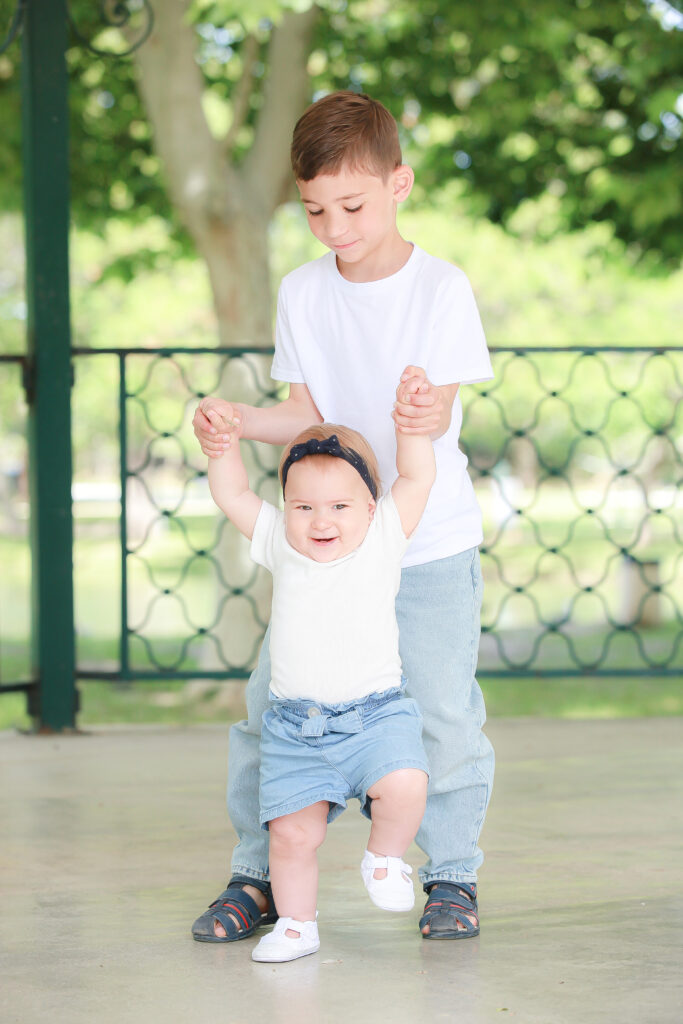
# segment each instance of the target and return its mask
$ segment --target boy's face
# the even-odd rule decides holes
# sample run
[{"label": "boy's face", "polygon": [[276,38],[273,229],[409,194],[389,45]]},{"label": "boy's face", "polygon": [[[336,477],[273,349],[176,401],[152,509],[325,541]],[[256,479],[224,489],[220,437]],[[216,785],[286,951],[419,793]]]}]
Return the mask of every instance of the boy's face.
[{"label": "boy's face", "polygon": [[397,204],[407,198],[413,183],[413,174],[410,168],[401,165],[385,179],[366,171],[343,168],[336,174],[321,174],[309,181],[296,181],[312,233],[326,246],[336,253],[338,268],[342,274],[356,280],[362,280],[364,271],[368,271],[370,280],[374,269],[391,264],[392,256],[397,247],[406,244],[399,235],[396,223]]},{"label": "boy's face", "polygon": [[375,510],[375,502],[358,472],[344,460],[333,456],[315,455],[304,458],[290,467],[287,477],[284,507],[286,535],[289,543],[296,551],[318,562],[330,562],[349,554],[361,544],[366,535]]}]

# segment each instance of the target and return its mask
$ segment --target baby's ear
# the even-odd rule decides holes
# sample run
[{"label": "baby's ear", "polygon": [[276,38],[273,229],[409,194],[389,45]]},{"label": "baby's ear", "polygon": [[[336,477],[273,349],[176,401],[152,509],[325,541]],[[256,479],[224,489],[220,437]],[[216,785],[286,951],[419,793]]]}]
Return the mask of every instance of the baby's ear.
[{"label": "baby's ear", "polygon": [[374,498],[371,498],[368,504],[369,518],[370,523],[374,517],[376,509],[376,502]]}]

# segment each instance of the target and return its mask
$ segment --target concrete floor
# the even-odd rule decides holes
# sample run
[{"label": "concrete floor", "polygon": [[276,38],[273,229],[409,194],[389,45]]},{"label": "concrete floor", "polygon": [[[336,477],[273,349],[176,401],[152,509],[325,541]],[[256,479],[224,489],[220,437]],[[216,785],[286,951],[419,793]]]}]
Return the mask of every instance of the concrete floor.
[{"label": "concrete floor", "polygon": [[[480,876],[481,937],[463,942],[426,942],[417,933],[418,908],[406,915],[383,914],[369,903],[357,872],[367,828],[354,808],[333,825],[321,858],[320,953],[287,965],[254,964],[249,957],[256,938],[219,947],[191,941],[190,922],[222,889],[232,839],[223,802],[228,737],[222,727],[181,730],[110,728],[79,736],[39,737],[0,734],[1,806],[0,891],[0,1018],[3,1024],[109,1022],[268,1024],[453,1021],[462,1024],[486,1024],[514,1018],[524,1024],[679,1023],[683,1018],[681,991],[683,719],[580,722],[518,719],[492,721],[487,730],[498,753],[496,788],[482,842],[488,855]],[[408,859],[417,866],[421,854],[414,849]]]}]

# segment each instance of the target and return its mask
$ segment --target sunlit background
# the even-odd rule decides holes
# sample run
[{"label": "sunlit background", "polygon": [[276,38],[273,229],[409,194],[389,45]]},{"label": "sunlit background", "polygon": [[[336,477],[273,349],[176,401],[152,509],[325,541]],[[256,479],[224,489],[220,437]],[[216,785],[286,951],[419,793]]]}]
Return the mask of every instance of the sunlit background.
[{"label": "sunlit background", "polygon": [[[190,422],[198,394],[219,393],[258,403],[278,398],[267,355],[183,354],[159,358],[154,350],[272,346],[273,301],[281,275],[322,251],[310,234],[289,182],[287,139],[305,102],[334,88],[366,90],[387,104],[399,122],[405,157],[416,169],[417,185],[398,222],[405,237],[463,268],[472,282],[494,357],[495,383],[463,389],[464,442],[485,520],[482,680],[491,714],[628,715],[682,713],[679,673],[683,670],[680,481],[683,280],[681,253],[682,16],[665,0],[482,3],[404,2],[188,2],[186,22],[177,20],[178,3],[156,0],[151,38],[147,3],[129,3],[130,20],[123,29],[101,27],[98,4],[71,3],[72,339],[76,354],[73,400],[76,623],[83,721],[217,721],[239,712],[243,676],[253,662],[268,615],[268,584],[249,563],[244,546],[214,513]],[[19,364],[0,363],[0,682],[28,677],[30,625],[26,410]],[[16,42],[0,54],[0,197],[0,354],[22,354],[26,348],[19,104],[20,45]],[[273,453],[254,445],[248,458],[263,493],[274,499]],[[119,384],[125,369],[125,518],[127,558],[121,556],[122,480]],[[27,724],[23,696],[0,699],[0,726]],[[97,680],[121,669],[123,627],[126,662],[145,682]],[[0,30],[17,5],[1,0]]]}]

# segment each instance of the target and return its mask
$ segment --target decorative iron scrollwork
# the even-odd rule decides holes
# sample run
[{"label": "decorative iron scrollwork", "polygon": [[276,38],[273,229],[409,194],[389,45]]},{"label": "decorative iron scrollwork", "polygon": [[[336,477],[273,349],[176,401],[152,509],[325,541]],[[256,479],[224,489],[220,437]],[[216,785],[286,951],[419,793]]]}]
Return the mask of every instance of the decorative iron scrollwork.
[{"label": "decorative iron scrollwork", "polygon": [[68,15],[70,27],[77,40],[91,52],[98,56],[107,57],[125,57],[130,55],[142,46],[149,37],[154,27],[154,12],[149,0],[101,0],[100,5],[101,20],[105,26],[115,28],[123,28],[128,26],[135,14],[139,14],[142,22],[140,37],[126,49],[113,51],[99,48],[93,45],[81,32],[77,26],[71,14]]},{"label": "decorative iron scrollwork", "polygon": [[17,36],[21,28],[26,7],[29,0],[18,0],[10,25],[7,35],[4,40],[0,44],[0,54],[4,53],[11,45],[14,40]]},{"label": "decorative iron scrollwork", "polygon": [[[114,28],[123,28],[128,26],[135,14],[139,14],[141,22],[141,35],[128,48],[114,51],[101,49],[93,45],[80,31],[72,15],[68,13],[69,24],[73,33],[79,42],[97,56],[110,57],[124,57],[130,55],[142,46],[149,37],[154,27],[154,15],[150,0],[101,0],[100,5],[101,20],[104,26]],[[18,0],[6,37],[0,44],[0,55],[10,47],[21,30],[29,0]]]},{"label": "decorative iron scrollwork", "polygon": [[[680,676],[683,669],[683,526],[678,510],[683,465],[678,445],[682,425],[683,353],[673,345],[630,347],[584,345],[580,347],[493,347],[494,380],[464,388],[461,442],[484,516],[482,566],[486,580],[478,674],[483,677]],[[271,352],[232,348],[74,350],[79,359],[119,358],[120,375],[122,516],[121,575],[127,600],[120,646],[127,654],[114,678],[247,678],[256,657],[269,613],[262,581],[238,536],[228,559],[221,535],[231,529],[214,517],[205,479],[206,469],[189,424],[198,396],[224,391],[229,374],[232,390],[253,405],[268,405],[279,398],[269,378]],[[277,475],[267,446],[246,448],[254,489],[271,501],[278,501]]]}]

